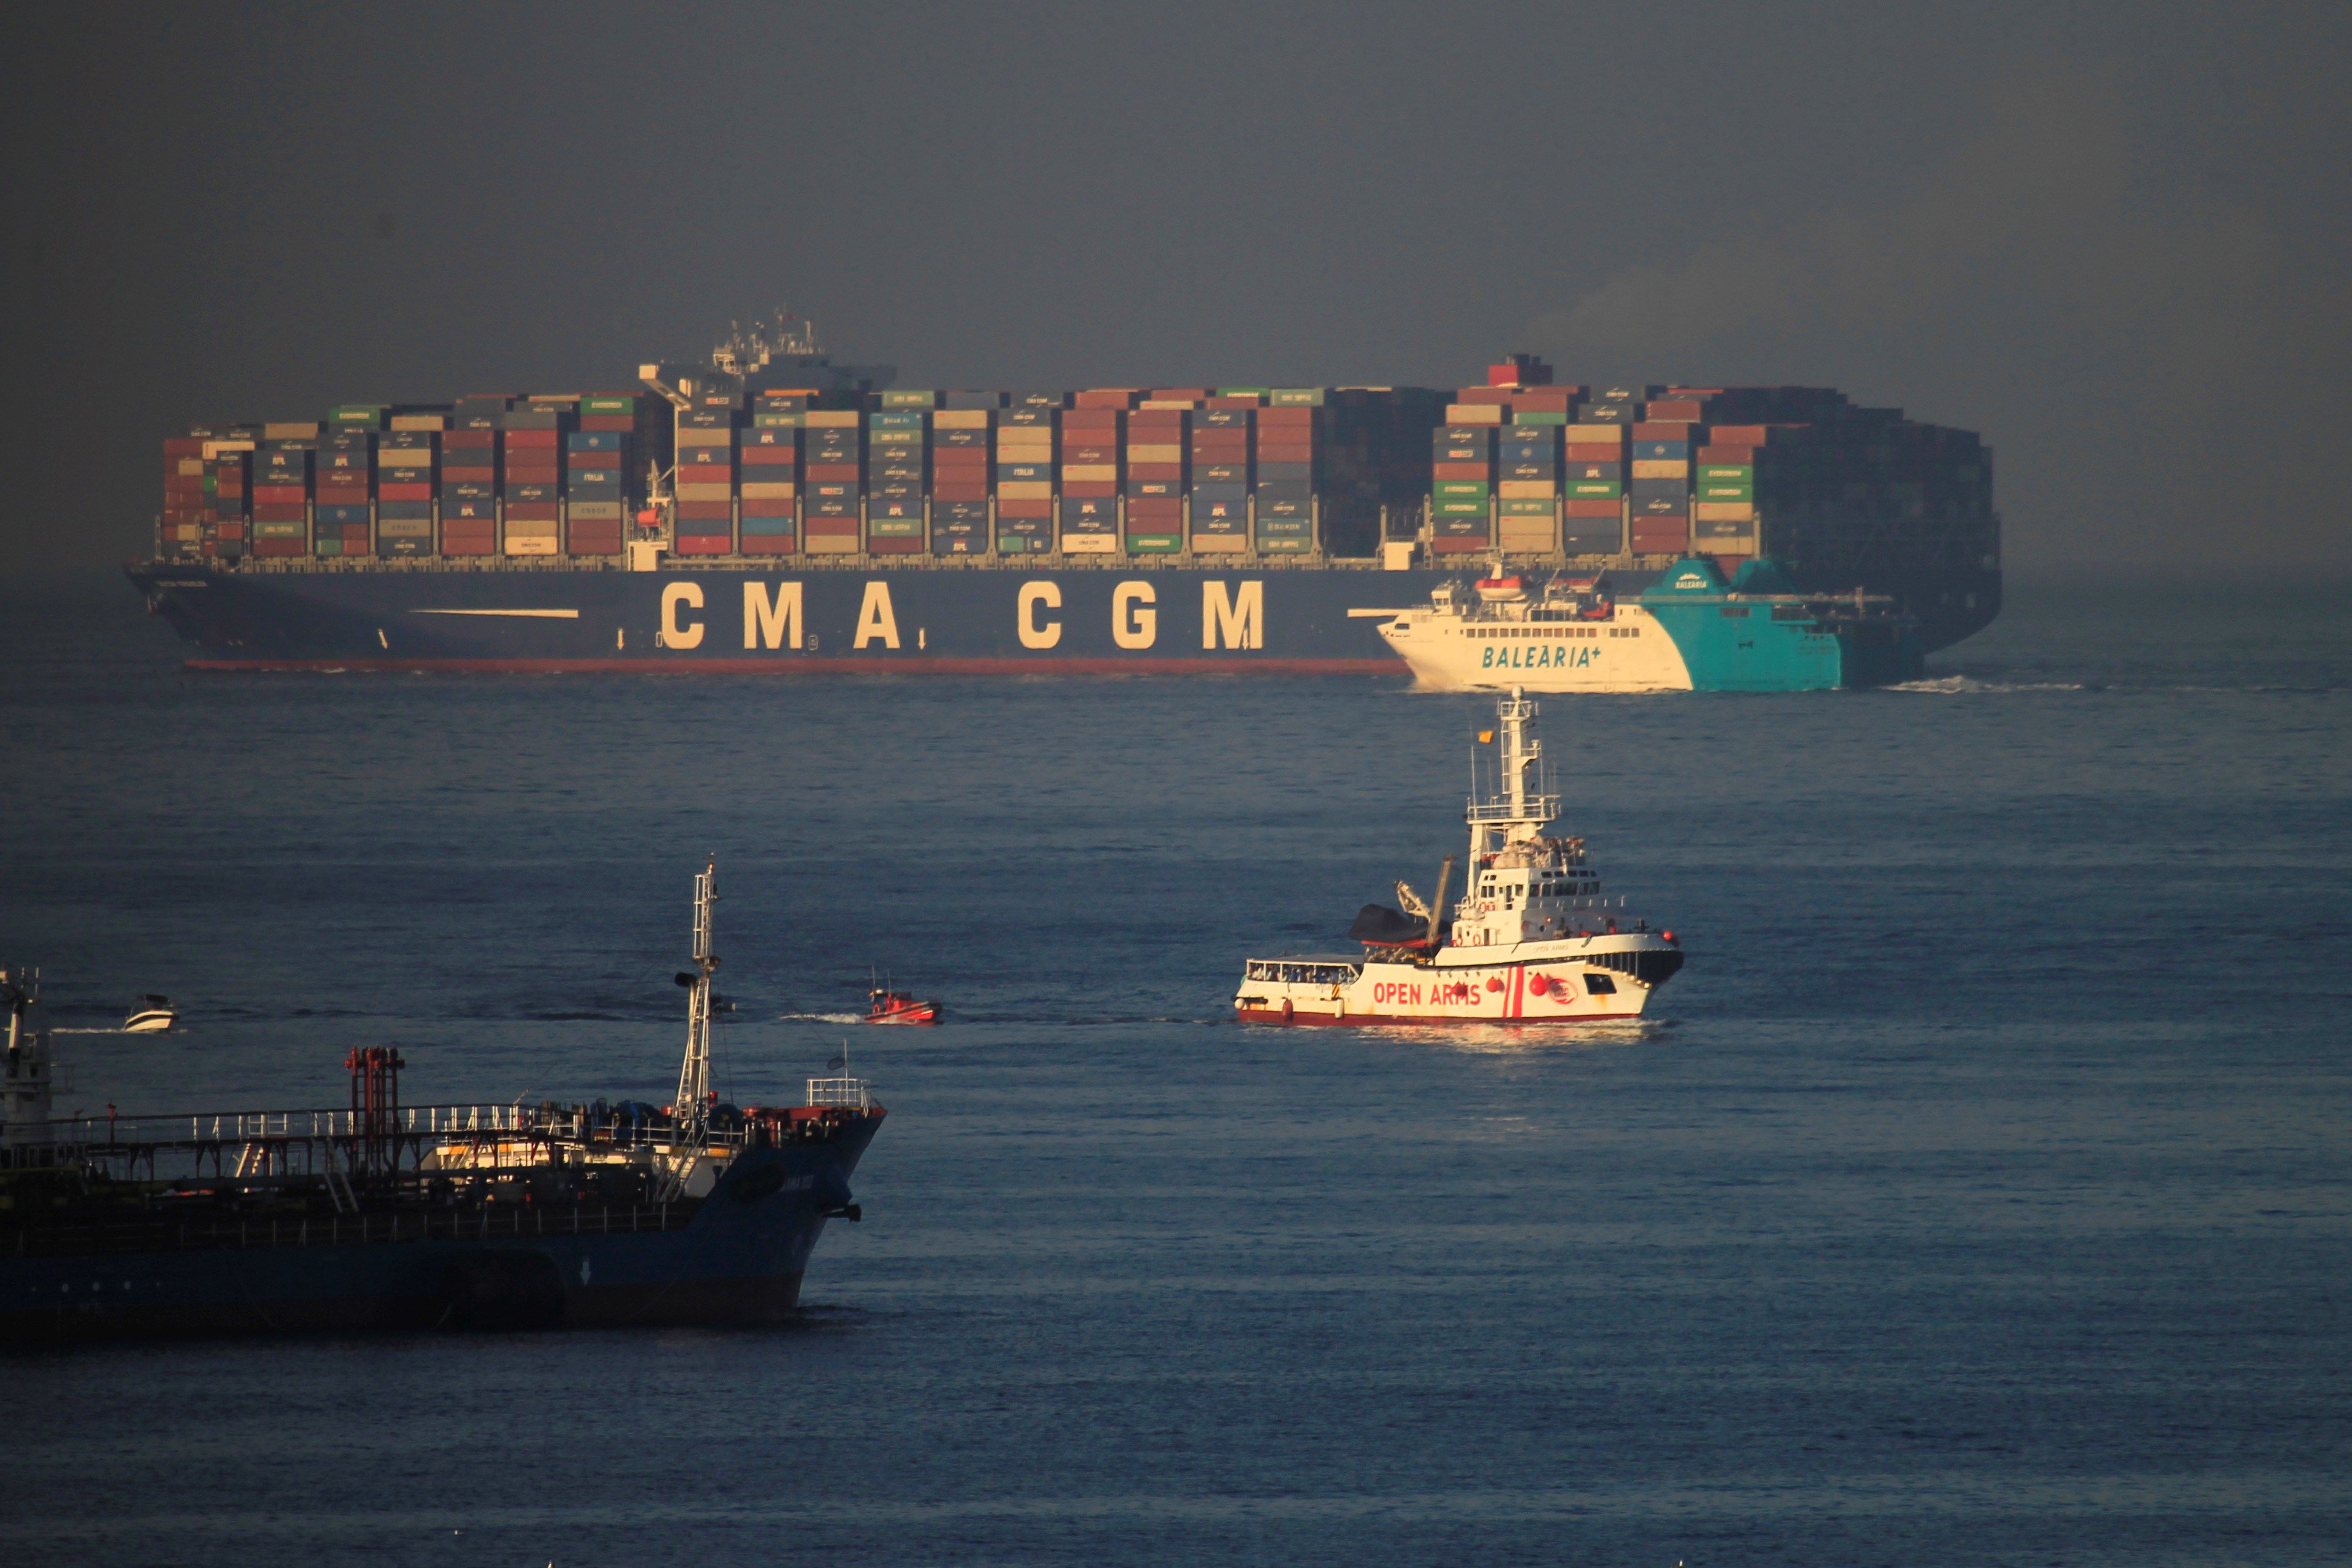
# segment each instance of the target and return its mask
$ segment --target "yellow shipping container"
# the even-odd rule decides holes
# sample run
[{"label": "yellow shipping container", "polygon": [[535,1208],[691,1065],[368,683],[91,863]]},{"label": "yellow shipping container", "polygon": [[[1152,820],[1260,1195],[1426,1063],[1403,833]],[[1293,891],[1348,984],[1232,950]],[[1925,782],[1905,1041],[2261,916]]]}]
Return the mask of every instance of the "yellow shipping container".
[{"label": "yellow shipping container", "polygon": [[701,484],[681,483],[675,486],[677,498],[683,501],[724,501],[731,498],[734,493],[730,484]]},{"label": "yellow shipping container", "polygon": [[683,447],[731,447],[735,444],[737,432],[727,428],[680,427],[676,434],[677,444]]},{"label": "yellow shipping container", "polygon": [[1694,502],[1693,507],[1693,519],[1699,521],[1730,521],[1751,522],[1755,519],[1755,508],[1752,503]]},{"label": "yellow shipping container", "polygon": [[1065,465],[1061,472],[1062,478],[1068,481],[1116,482],[1119,476],[1118,464],[1083,464],[1079,465]]},{"label": "yellow shipping container", "polygon": [[1623,444],[1628,426],[1618,424],[1579,424],[1565,426],[1565,442],[1569,444]]},{"label": "yellow shipping container", "polygon": [[1132,463],[1180,463],[1183,461],[1184,447],[1181,444],[1131,444],[1126,448],[1128,460]]},{"label": "yellow shipping container", "polygon": [[855,410],[808,411],[803,417],[803,428],[857,428],[863,423],[863,416]]},{"label": "yellow shipping container", "polygon": [[1050,482],[1034,481],[1006,481],[998,484],[994,491],[999,498],[1036,500],[1050,499],[1053,494],[1053,486]]},{"label": "yellow shipping container", "polygon": [[795,482],[745,482],[740,487],[740,495],[746,499],[792,499],[796,497],[797,486]]},{"label": "yellow shipping container", "polygon": [[932,425],[938,429],[988,429],[992,416],[992,410],[941,410],[932,415]]},{"label": "yellow shipping container", "polygon": [[1506,480],[1499,482],[1496,488],[1499,497],[1507,499],[1523,499],[1551,498],[1558,494],[1557,481],[1549,480]]},{"label": "yellow shipping container", "polygon": [[1636,479],[1687,478],[1689,467],[1687,460],[1669,460],[1650,459],[1634,461],[1631,465],[1631,477]]},{"label": "yellow shipping container", "polygon": [[1445,408],[1445,423],[1450,425],[1501,425],[1507,412],[1501,405],[1478,404],[1452,404]]}]

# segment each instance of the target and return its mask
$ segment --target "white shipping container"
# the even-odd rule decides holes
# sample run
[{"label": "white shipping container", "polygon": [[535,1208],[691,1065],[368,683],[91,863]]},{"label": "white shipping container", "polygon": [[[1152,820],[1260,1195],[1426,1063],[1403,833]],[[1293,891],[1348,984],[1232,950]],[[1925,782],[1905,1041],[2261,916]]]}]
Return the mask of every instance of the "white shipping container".
[{"label": "white shipping container", "polygon": [[1689,463],[1685,460],[1646,459],[1634,461],[1631,465],[1631,477],[1636,479],[1687,478],[1689,475]]},{"label": "white shipping container", "polygon": [[569,503],[567,510],[568,518],[576,521],[618,521],[623,517],[624,507],[616,502],[585,502],[574,500]]},{"label": "white shipping container", "polygon": [[559,541],[553,534],[543,536],[520,536],[510,528],[504,546],[504,553],[509,556],[551,556],[559,553]]},{"label": "white shipping container", "polygon": [[430,538],[433,526],[428,518],[401,519],[379,519],[376,527],[379,537],[389,538]]},{"label": "white shipping container", "polygon": [[1066,534],[1061,541],[1064,553],[1117,553],[1118,541],[1116,536],[1108,534]]}]

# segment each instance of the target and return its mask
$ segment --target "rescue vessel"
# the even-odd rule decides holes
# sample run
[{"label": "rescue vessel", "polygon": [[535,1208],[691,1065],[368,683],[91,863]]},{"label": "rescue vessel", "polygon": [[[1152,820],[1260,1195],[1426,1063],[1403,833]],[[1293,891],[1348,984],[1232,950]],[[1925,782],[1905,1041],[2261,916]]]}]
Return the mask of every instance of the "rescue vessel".
[{"label": "rescue vessel", "polygon": [[739,1107],[719,1102],[710,1081],[715,863],[695,879],[694,969],[677,976],[688,990],[688,1037],[673,1103],[403,1104],[398,1051],[373,1045],[350,1051],[351,1098],[347,1108],[53,1116],[58,1071],[49,1033],[27,1028],[39,997],[37,974],[0,973],[8,1038],[0,1081],[0,1338],[8,1342],[176,1334],[770,1322],[792,1315],[810,1255],[829,1218],[859,1219],[847,1181],[886,1114],[865,1082],[843,1074],[808,1080],[804,1104]]},{"label": "rescue vessel", "polygon": [[1538,706],[1517,687],[1497,703],[1497,728],[1480,737],[1496,747],[1496,791],[1481,800],[1475,788],[1465,814],[1470,835],[1465,893],[1448,925],[1447,889],[1456,860],[1445,859],[1433,897],[1425,902],[1403,881],[1395,885],[1402,908],[1366,904],[1348,934],[1366,949],[1362,956],[1293,956],[1249,959],[1234,999],[1236,1017],[1244,1022],[1332,1025],[1592,1022],[1641,1018],[1656,990],[1682,968],[1685,956],[1672,930],[1655,931],[1605,891],[1582,838],[1551,836],[1547,831],[1560,816],[1560,797],[1549,788],[1540,742],[1527,734]]}]

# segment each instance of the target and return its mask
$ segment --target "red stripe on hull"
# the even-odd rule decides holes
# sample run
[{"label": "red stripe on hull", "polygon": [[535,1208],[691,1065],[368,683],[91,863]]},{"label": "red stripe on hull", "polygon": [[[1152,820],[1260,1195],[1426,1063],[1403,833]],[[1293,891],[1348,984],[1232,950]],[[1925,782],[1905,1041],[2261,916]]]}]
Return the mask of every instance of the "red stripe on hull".
[{"label": "red stripe on hull", "polygon": [[548,659],[369,658],[281,660],[187,660],[183,667],[197,673],[564,674],[828,675],[932,674],[948,675],[1062,674],[1099,675],[1409,675],[1402,662],[1389,660],[1307,659],[946,658],[879,656],[868,658],[734,658]]},{"label": "red stripe on hull", "polygon": [[1569,1014],[1540,1018],[1513,1017],[1492,1018],[1438,1015],[1350,1014],[1344,1016],[1312,1014],[1299,1009],[1287,1019],[1277,1009],[1236,1009],[1237,1022],[1283,1025],[1360,1027],[1391,1025],[1444,1025],[1461,1027],[1492,1026],[1505,1023],[1571,1024],[1638,1019],[1641,1013],[1600,1013]]}]

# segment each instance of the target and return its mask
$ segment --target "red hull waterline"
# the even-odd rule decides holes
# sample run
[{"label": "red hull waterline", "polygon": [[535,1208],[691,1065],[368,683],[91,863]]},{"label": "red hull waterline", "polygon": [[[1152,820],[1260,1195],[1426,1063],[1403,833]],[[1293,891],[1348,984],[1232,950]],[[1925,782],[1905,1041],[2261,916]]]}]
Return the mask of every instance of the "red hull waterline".
[{"label": "red hull waterline", "polygon": [[1505,1025],[1569,1025],[1638,1021],[1641,1013],[1597,1013],[1540,1017],[1479,1018],[1453,1015],[1351,1014],[1341,1016],[1298,1011],[1286,1018],[1279,1009],[1236,1009],[1236,1021],[1256,1024],[1356,1027],[1403,1025],[1419,1027],[1435,1025],[1464,1028]]},{"label": "red hull waterline", "polygon": [[1399,661],[1360,659],[937,658],[919,657],[836,658],[799,656],[787,658],[663,658],[621,659],[517,658],[193,659],[183,662],[186,671],[206,673],[529,674],[787,675],[1404,675],[1409,674]]}]

